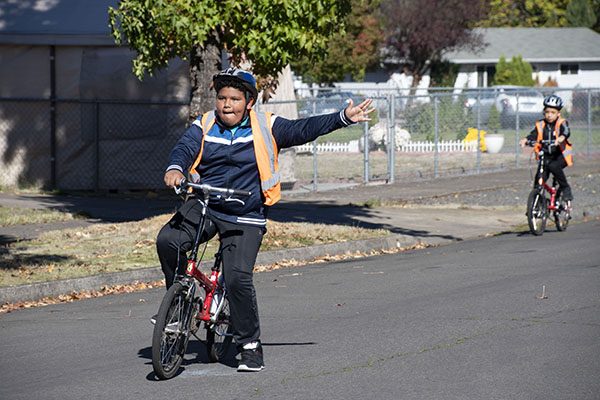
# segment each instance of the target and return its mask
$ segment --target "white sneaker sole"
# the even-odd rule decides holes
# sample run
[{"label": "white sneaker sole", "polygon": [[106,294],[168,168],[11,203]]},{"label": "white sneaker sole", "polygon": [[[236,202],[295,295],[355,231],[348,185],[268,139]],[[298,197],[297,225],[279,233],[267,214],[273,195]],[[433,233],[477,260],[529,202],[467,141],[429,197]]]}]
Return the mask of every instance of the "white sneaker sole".
[{"label": "white sneaker sole", "polygon": [[264,366],[257,367],[253,368],[249,367],[246,365],[239,365],[237,369],[238,372],[259,372],[264,369]]}]

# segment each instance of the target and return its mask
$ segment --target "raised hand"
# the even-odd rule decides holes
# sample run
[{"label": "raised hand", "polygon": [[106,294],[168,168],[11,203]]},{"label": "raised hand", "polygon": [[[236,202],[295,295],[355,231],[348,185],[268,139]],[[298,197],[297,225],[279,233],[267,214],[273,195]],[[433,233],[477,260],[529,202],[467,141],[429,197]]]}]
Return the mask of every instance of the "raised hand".
[{"label": "raised hand", "polygon": [[368,108],[371,106],[373,99],[369,98],[355,106],[352,99],[349,99],[349,103],[345,111],[346,117],[353,122],[362,122],[372,120],[368,116],[371,112],[376,111],[374,107]]}]

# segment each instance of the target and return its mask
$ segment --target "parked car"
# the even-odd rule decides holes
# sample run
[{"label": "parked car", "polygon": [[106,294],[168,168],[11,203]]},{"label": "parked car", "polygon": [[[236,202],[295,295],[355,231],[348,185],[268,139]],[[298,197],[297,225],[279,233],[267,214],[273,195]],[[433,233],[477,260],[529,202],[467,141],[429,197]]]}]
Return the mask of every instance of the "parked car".
[{"label": "parked car", "polygon": [[516,123],[517,107],[517,98],[519,105],[518,109],[519,117],[519,127],[525,127],[532,125],[543,116],[543,103],[544,95],[535,89],[516,86],[491,86],[489,90],[473,91],[467,92],[467,96],[464,102],[464,107],[467,112],[473,113],[477,113],[480,106],[480,116],[482,125],[486,125],[488,120],[490,107],[495,106],[500,113],[500,121],[503,128],[514,128]]},{"label": "parked car", "polygon": [[298,111],[299,117],[306,117],[314,115],[320,115],[339,111],[347,106],[348,99],[352,98],[355,104],[357,101],[356,96],[351,92],[320,92],[314,99],[307,99],[307,104]]},{"label": "parked car", "polygon": [[499,93],[496,99],[496,106],[501,115],[501,123],[503,128],[511,128],[516,126],[517,104],[518,103],[519,127],[526,127],[533,124],[543,117],[543,105],[544,95],[540,92],[534,89],[514,88],[505,87],[499,89]]}]

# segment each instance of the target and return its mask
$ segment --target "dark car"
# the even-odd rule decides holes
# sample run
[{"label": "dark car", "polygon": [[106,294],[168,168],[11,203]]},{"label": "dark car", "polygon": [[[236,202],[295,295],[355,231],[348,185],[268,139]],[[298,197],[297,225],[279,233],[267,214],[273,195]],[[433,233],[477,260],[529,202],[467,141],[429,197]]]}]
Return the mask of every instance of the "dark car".
[{"label": "dark car", "polygon": [[347,107],[348,103],[348,99],[352,98],[355,104],[357,102],[355,94],[351,92],[321,92],[314,98],[306,99],[307,103],[299,109],[298,113],[300,117],[305,117],[315,115],[320,115],[335,112]]},{"label": "dark car", "polygon": [[498,94],[495,90],[482,90],[480,91],[470,91],[466,93],[466,98],[463,105],[466,113],[471,113],[475,116],[479,113],[481,124],[486,125],[488,120],[491,107],[495,106],[496,98]]}]

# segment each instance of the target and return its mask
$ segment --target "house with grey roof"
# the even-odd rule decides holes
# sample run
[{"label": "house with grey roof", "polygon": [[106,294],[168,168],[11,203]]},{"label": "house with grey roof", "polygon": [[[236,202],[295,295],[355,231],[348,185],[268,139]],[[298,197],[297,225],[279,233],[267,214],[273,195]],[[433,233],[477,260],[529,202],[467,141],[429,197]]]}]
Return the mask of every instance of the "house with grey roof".
[{"label": "house with grey roof", "polygon": [[486,47],[477,51],[462,49],[444,53],[444,59],[460,66],[460,71],[455,84],[456,88],[490,87],[495,71],[495,66],[503,54],[508,62],[514,56],[519,55],[533,66],[533,78],[543,85],[549,78],[556,81],[560,88],[588,87],[600,87],[600,35],[589,28],[489,28],[475,30],[481,35]]}]

